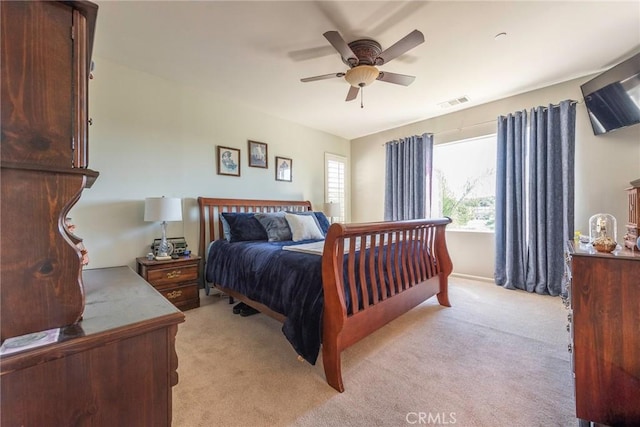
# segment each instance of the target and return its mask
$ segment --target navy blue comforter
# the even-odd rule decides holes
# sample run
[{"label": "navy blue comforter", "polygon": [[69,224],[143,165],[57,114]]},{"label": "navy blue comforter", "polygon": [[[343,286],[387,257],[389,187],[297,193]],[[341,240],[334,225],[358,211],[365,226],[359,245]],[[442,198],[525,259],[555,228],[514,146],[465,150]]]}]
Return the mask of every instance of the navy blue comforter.
[{"label": "navy blue comforter", "polygon": [[[237,291],[253,300],[263,304],[287,318],[281,329],[298,354],[310,363],[315,365],[321,344],[323,299],[321,264],[322,256],[283,250],[283,246],[291,245],[295,242],[240,242],[230,243],[225,240],[217,240],[211,244],[206,267],[206,280],[211,283]],[[312,241],[302,241],[297,244],[308,243]]]}]

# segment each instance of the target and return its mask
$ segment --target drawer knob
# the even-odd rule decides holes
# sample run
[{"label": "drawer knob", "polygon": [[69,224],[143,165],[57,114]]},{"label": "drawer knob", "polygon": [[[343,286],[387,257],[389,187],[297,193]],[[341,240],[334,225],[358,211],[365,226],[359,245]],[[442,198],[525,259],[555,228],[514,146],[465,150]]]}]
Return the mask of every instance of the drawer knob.
[{"label": "drawer knob", "polygon": [[179,270],[173,270],[175,271],[168,272],[166,275],[167,279],[173,279],[178,277],[181,275],[181,271]]},{"label": "drawer knob", "polygon": [[177,290],[175,291],[174,291],[167,293],[167,298],[170,299],[174,299],[180,297],[182,294],[182,290]]}]

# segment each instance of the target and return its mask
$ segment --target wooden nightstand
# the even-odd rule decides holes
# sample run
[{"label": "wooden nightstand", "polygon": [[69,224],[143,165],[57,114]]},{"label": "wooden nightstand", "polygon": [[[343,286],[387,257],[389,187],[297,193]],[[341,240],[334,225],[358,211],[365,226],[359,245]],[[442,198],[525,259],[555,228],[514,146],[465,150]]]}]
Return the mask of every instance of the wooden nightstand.
[{"label": "wooden nightstand", "polygon": [[195,308],[200,306],[199,293],[199,265],[201,257],[193,255],[165,261],[148,260],[146,257],[137,258],[137,272],[166,298],[182,311]]}]

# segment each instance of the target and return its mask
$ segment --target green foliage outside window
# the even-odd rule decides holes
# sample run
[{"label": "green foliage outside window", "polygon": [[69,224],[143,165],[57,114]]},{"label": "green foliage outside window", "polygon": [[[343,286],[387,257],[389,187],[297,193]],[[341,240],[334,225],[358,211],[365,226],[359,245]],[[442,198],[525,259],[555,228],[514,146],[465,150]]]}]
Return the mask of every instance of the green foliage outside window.
[{"label": "green foliage outside window", "polygon": [[449,186],[445,177],[441,174],[437,174],[440,181],[439,186],[441,192],[442,202],[442,215],[451,218],[453,222],[451,228],[463,229],[488,230],[493,231],[495,226],[495,196],[475,196],[474,193],[478,186],[486,177],[494,174],[494,170],[487,170],[481,176],[477,176],[467,179],[459,192],[454,192]]}]

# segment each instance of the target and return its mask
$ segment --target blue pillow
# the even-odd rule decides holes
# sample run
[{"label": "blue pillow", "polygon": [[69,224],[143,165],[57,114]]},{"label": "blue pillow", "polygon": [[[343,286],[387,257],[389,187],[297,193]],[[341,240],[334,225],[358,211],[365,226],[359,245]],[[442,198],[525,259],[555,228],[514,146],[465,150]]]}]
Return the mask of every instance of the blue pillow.
[{"label": "blue pillow", "polygon": [[272,242],[277,241],[288,241],[292,240],[292,233],[288,223],[285,218],[285,212],[276,212],[272,213],[259,213],[255,214],[255,218],[258,220],[265,230],[268,237],[268,241]]},{"label": "blue pillow", "polygon": [[321,230],[325,236],[328,232],[328,230],[331,224],[323,212],[319,211],[314,212],[314,213],[319,224]]},{"label": "blue pillow", "polygon": [[225,219],[229,226],[229,242],[252,241],[264,241],[268,240],[268,236],[264,228],[256,218],[254,213],[232,213],[225,212],[221,215]]},{"label": "blue pillow", "polygon": [[222,224],[223,230],[224,239],[225,239],[230,242],[231,236],[229,224],[225,218],[223,217],[225,216],[220,215],[219,219]]}]

